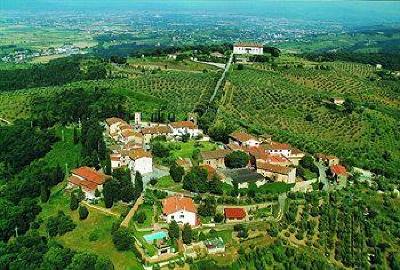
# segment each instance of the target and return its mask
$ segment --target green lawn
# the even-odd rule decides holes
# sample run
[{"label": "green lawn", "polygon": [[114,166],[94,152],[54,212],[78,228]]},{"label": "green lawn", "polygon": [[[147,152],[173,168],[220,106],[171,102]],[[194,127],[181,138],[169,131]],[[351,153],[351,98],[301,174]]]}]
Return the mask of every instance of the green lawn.
[{"label": "green lawn", "polygon": [[197,149],[201,151],[209,151],[214,150],[216,149],[216,145],[210,142],[204,142],[188,141],[190,142],[181,143],[183,142],[175,143],[171,143],[172,147],[173,146],[177,148],[173,150],[171,154],[176,158],[192,158],[193,154],[193,152]]},{"label": "green lawn", "polygon": [[[91,252],[103,256],[109,257],[113,262],[116,269],[131,270],[142,269],[142,267],[132,251],[126,252],[120,252],[116,250],[112,242],[111,229],[113,222],[117,221],[116,217],[106,215],[94,209],[89,209],[89,215],[87,219],[83,221],[79,220],[78,211],[71,211],[69,208],[69,198],[63,191],[60,186],[53,188],[49,203],[41,204],[42,210],[38,218],[44,220],[40,230],[41,233],[45,234],[45,224],[48,217],[56,214],[60,210],[71,216],[77,226],[74,230],[60,237],[55,237],[55,239],[65,246],[77,250]],[[93,241],[89,241],[89,235],[96,235],[97,240]]]},{"label": "green lawn", "polygon": [[50,166],[55,166],[60,165],[64,170],[67,166],[68,171],[76,167],[79,163],[81,156],[81,144],[73,144],[73,128],[63,127],[57,127],[55,130],[56,134],[60,139],[60,141],[54,144],[51,151],[48,152],[44,158]]},{"label": "green lawn", "polygon": [[288,192],[293,186],[293,184],[288,184],[281,182],[276,182],[272,183],[268,183],[260,187],[259,187],[258,191],[262,193],[281,193]]},{"label": "green lawn", "polygon": [[135,219],[135,217],[132,219],[135,224],[140,228],[146,228],[151,227],[151,226],[153,223],[153,206],[148,204],[142,204],[136,213],[137,214],[140,212],[144,212],[146,216],[144,223],[138,223]]},{"label": "green lawn", "polygon": [[153,187],[160,189],[178,190],[181,190],[182,188],[182,184],[174,182],[170,175],[166,176],[164,176],[160,178],[159,177],[157,184]]}]

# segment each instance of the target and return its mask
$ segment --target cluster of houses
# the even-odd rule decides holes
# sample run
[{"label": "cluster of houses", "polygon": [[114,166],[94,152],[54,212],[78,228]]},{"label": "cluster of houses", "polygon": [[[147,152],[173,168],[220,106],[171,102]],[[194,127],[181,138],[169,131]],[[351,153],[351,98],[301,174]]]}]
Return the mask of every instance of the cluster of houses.
[{"label": "cluster of houses", "polygon": [[129,167],[132,173],[137,171],[143,174],[147,174],[153,171],[152,155],[149,151],[151,139],[160,136],[164,136],[169,139],[172,138],[178,140],[184,136],[188,136],[190,138],[195,138],[201,136],[202,132],[198,127],[194,121],[184,121],[174,122],[167,124],[142,123],[140,113],[136,113],[134,126],[132,126],[123,120],[115,117],[106,119],[106,132],[118,145],[112,149],[113,152],[110,157],[111,161],[111,166],[113,170],[122,167]]},{"label": "cluster of houses", "polygon": [[277,142],[271,140],[271,136],[262,136],[258,137],[242,132],[235,132],[230,135],[229,145],[228,143],[224,149],[218,149],[213,151],[201,152],[202,165],[210,166],[216,169],[225,169],[225,157],[233,151],[242,151],[246,153],[250,156],[250,160],[248,167],[253,170],[253,175],[256,171],[255,177],[249,177],[250,181],[241,181],[238,179],[238,188],[247,188],[250,182],[255,182],[257,186],[264,185],[267,180],[287,183],[291,184],[296,182],[296,167],[305,155],[304,153],[290,145]]}]

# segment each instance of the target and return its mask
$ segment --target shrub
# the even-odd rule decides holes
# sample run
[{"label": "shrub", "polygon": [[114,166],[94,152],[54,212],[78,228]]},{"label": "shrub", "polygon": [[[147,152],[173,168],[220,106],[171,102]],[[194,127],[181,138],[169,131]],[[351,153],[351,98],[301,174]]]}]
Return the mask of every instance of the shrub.
[{"label": "shrub", "polygon": [[143,224],[146,219],[146,213],[145,215],[144,211],[139,211],[136,215],[135,220],[136,218],[136,220],[139,224]]},{"label": "shrub", "polygon": [[77,209],[78,209],[79,205],[79,201],[77,197],[74,193],[71,193],[70,202],[70,209],[73,211]]},{"label": "shrub", "polygon": [[249,156],[245,152],[239,151],[234,151],[226,156],[225,159],[225,165],[229,168],[241,168],[246,167],[249,161]]},{"label": "shrub", "polygon": [[122,228],[119,228],[118,230],[113,233],[112,238],[114,244],[118,251],[125,251],[130,249],[132,247],[134,239],[133,238],[127,230]]},{"label": "shrub", "polygon": [[80,206],[79,209],[79,216],[80,220],[84,220],[88,217],[89,213],[89,212],[86,206]]}]

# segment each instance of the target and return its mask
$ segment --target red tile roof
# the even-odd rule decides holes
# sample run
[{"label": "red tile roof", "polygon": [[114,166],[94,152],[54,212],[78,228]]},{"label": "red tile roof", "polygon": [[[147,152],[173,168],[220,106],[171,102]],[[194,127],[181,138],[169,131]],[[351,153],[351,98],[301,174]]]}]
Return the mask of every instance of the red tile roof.
[{"label": "red tile roof", "polygon": [[110,126],[117,123],[126,124],[128,124],[125,121],[119,118],[113,117],[109,118],[108,118],[105,120],[108,126]]},{"label": "red tile roof", "polygon": [[219,150],[209,151],[201,152],[200,154],[202,159],[205,160],[215,159],[226,158],[224,157],[232,152],[233,151],[226,149],[217,149]]},{"label": "red tile roof", "polygon": [[197,213],[197,211],[194,203],[192,199],[191,198],[178,195],[174,196],[172,196],[167,198],[163,200],[162,205],[163,203],[163,213],[164,215],[168,215],[176,212],[181,210],[185,210],[189,212],[196,213]]},{"label": "red tile roof", "polygon": [[146,157],[148,158],[152,158],[152,157],[151,153],[146,151],[143,149],[135,149],[129,152],[129,157],[133,160],[135,160]]},{"label": "red tile roof", "polygon": [[224,208],[224,214],[227,219],[244,219],[246,216],[246,210],[245,212],[244,208]]},{"label": "red tile roof", "polygon": [[291,150],[292,147],[288,144],[282,143],[271,141],[270,143],[262,144],[263,147],[268,150]]},{"label": "red tile roof", "polygon": [[76,186],[78,186],[87,191],[94,191],[97,187],[98,186],[96,183],[84,180],[82,180],[79,178],[75,176],[70,176],[68,180],[69,182],[70,183]]},{"label": "red tile roof", "polygon": [[279,165],[275,165],[263,162],[257,162],[256,166],[257,168],[257,169],[271,172],[280,174],[287,175],[294,169],[290,167],[281,166]]},{"label": "red tile roof", "polygon": [[88,167],[82,167],[72,170],[72,174],[79,177],[83,178],[88,181],[91,182],[95,183],[99,185],[103,184],[105,181],[109,176],[108,176],[93,169]]},{"label": "red tile roof", "polygon": [[347,171],[345,167],[341,165],[332,165],[330,168],[331,173],[337,175],[345,175],[343,176],[347,175]]},{"label": "red tile roof", "polygon": [[142,129],[141,133],[145,135],[146,134],[168,134],[172,133],[172,131],[170,127],[166,126],[153,126],[155,127],[150,127]]},{"label": "red tile roof", "polygon": [[234,132],[230,134],[230,137],[235,140],[244,143],[242,142],[246,142],[250,140],[255,140],[257,139],[253,136],[249,134],[242,132]]},{"label": "red tile roof", "polygon": [[182,121],[178,122],[173,122],[169,124],[174,128],[182,128],[197,129],[197,126],[191,121]]}]

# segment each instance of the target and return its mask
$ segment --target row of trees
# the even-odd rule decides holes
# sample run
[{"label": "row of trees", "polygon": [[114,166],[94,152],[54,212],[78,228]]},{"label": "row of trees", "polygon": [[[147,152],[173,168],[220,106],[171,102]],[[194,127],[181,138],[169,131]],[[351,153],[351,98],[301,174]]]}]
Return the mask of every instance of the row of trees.
[{"label": "row of trees", "polygon": [[182,232],[179,227],[179,226],[175,220],[174,220],[169,224],[168,233],[169,237],[174,241],[180,239],[182,236],[182,240],[184,244],[191,244],[193,239],[193,236],[191,226],[188,224],[187,223],[183,225]]}]

